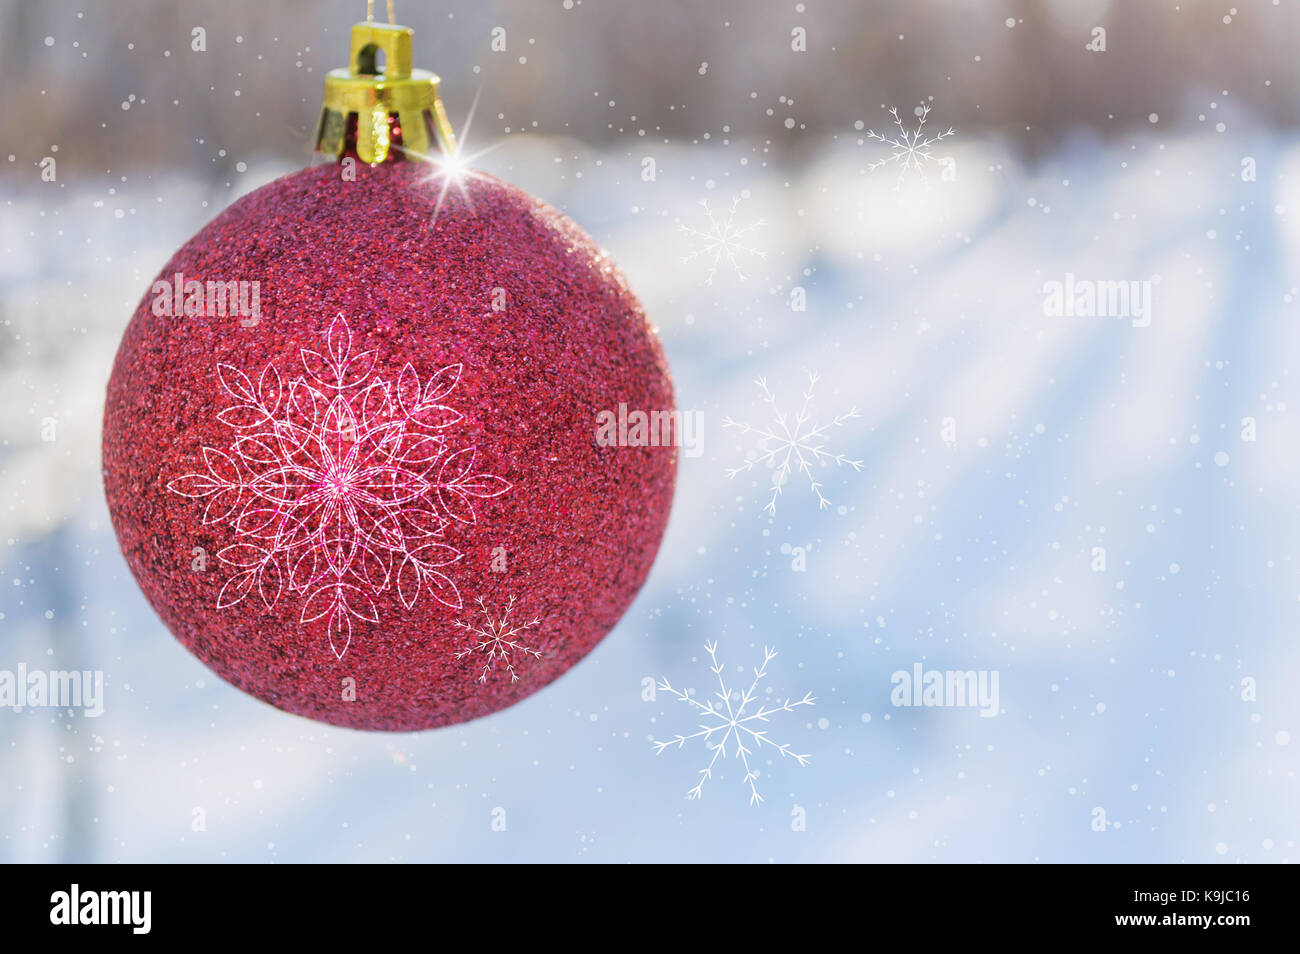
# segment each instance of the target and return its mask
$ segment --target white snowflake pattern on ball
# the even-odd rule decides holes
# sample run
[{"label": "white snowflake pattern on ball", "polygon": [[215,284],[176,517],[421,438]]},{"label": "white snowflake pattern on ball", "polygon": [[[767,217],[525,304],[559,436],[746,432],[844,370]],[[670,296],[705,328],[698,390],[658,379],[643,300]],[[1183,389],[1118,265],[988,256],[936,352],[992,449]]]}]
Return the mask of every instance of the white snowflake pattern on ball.
[{"label": "white snowflake pattern on ball", "polygon": [[542,653],[523,644],[521,639],[526,632],[540,624],[540,617],[524,623],[512,623],[510,618],[516,601],[511,595],[499,620],[494,620],[482,597],[476,599],[484,618],[484,623],[478,626],[457,620],[456,625],[470,633],[475,642],[466,648],[454,652],[454,657],[459,660],[472,655],[484,655],[484,662],[477,682],[486,683],[489,675],[498,663],[503,664],[513,683],[520,681],[514,667],[519,656],[541,658]]},{"label": "white snowflake pattern on ball", "polygon": [[821,510],[831,503],[822,492],[822,485],[813,472],[813,464],[847,465],[860,472],[864,463],[826,449],[827,431],[859,416],[856,406],[820,426],[810,419],[809,410],[819,375],[809,371],[809,383],[798,413],[792,416],[780,408],[764,377],[757,378],[756,382],[774,416],[770,426],[761,427],[737,421],[729,416],[724,418],[722,426],[740,429],[742,434],[758,435],[759,453],[741,465],[727,470],[729,478],[750,470],[760,462],[774,467],[772,496],[763,510],[774,516],[779,495],[795,470],[807,477],[811,492],[816,495]]},{"label": "white snowflake pattern on ball", "polygon": [[907,130],[896,107],[889,107],[888,112],[892,115],[896,129],[887,135],[868,128],[867,139],[882,142],[891,148],[891,155],[868,165],[868,170],[873,171],[888,164],[897,164],[898,175],[893,191],[899,191],[908,172],[916,172],[923,183],[927,183],[926,168],[927,163],[941,164],[951,160],[935,157],[931,149],[934,145],[955,134],[952,128],[933,136],[925,135],[925,127],[931,107],[927,104],[921,104],[915,111],[918,120],[915,130]]},{"label": "white snowflake pattern on ball", "polygon": [[[767,674],[767,666],[778,653],[765,646],[763,663],[754,670],[754,680],[744,693],[728,688],[723,666],[718,660],[716,641],[704,644],[712,662],[711,669],[718,681],[718,687],[707,701],[701,703],[691,692],[676,689],[665,678],[658,683],[658,689],[671,694],[694,709],[702,720],[698,730],[688,735],[677,734],[670,740],[652,742],[657,755],[670,747],[684,748],[688,741],[701,739],[712,754],[708,764],[699,771],[700,780],[687,794],[688,800],[702,797],[704,783],[710,779],[717,761],[727,757],[727,745],[731,743],[732,757],[740,760],[745,770],[744,783],[750,787],[750,805],[758,805],[763,800],[757,789],[758,772],[749,760],[767,746],[776,750],[782,758],[791,757],[803,767],[809,763],[811,755],[793,753],[789,743],[778,743],[769,738],[767,730],[758,728],[759,723],[766,724],[771,716],[814,704],[815,698],[810,692],[795,702],[788,697],[779,706],[760,705],[751,711],[760,683]],[[721,737],[714,741],[719,732]]]},{"label": "white snowflake pattern on ball", "polygon": [[737,196],[732,199],[726,218],[718,218],[705,200],[698,202],[704,211],[707,221],[707,228],[703,230],[680,224],[679,229],[697,246],[681,260],[684,264],[700,258],[708,263],[704,284],[710,287],[720,267],[729,265],[741,282],[747,278],[740,265],[740,259],[745,256],[753,256],[763,260],[764,253],[748,244],[747,238],[766,223],[761,218],[745,226],[737,226],[734,221],[744,196]]},{"label": "white snowflake pattern on ball", "polygon": [[463,416],[443,403],[460,380],[461,364],[440,368],[423,385],[411,364],[406,364],[394,385],[372,376],[378,352],[372,350],[353,355],[350,328],[341,313],[330,325],[324,354],[304,348],[299,351],[305,373],[290,380],[286,391],[274,363],[267,363],[256,386],[244,372],[225,362],[216,365],[221,387],[237,403],[217,413],[217,419],[236,432],[227,449],[202,448],[207,473],[188,473],[167,483],[168,490],[189,498],[208,498],[202,524],[227,524],[238,542],[219,551],[217,559],[235,569],[218,595],[218,609],[236,605],[256,589],[267,609],[275,606],[285,589],[302,597],[301,624],[324,620],[331,648],[341,660],[352,640],[352,619],[379,623],[374,597],[395,587],[404,606],[412,608],[422,592],[453,609],[461,608],[460,591],[442,569],[461,559],[461,552],[442,540],[450,524],[476,522],[473,499],[499,496],[512,486],[502,478],[473,470],[477,447],[451,452],[445,435]]}]

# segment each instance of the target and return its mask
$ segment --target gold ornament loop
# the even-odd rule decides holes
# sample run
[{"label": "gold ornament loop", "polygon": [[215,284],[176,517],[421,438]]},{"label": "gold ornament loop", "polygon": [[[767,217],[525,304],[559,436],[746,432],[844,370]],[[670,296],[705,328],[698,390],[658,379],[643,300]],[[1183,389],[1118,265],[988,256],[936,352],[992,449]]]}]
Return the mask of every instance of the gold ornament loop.
[{"label": "gold ornament loop", "polygon": [[[350,66],[332,70],[326,75],[322,110],[316,138],[317,152],[341,157],[349,145],[349,131],[355,116],[355,152],[362,161],[375,165],[395,157],[398,150],[427,155],[432,144],[449,156],[455,152],[457,141],[438,93],[440,80],[436,74],[412,67],[412,28],[393,24],[374,23],[370,18],[373,10],[368,6],[367,21],[354,24],[351,31]],[[400,144],[393,142],[393,130],[400,130]]]}]

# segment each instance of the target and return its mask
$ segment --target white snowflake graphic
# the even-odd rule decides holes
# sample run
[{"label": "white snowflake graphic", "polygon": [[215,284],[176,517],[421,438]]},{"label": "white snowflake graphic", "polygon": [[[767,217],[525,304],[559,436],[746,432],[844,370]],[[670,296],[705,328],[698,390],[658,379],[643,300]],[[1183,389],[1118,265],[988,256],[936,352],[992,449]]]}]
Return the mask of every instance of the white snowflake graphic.
[{"label": "white snowflake graphic", "polygon": [[685,264],[698,258],[707,261],[708,267],[704,283],[711,286],[718,269],[725,265],[733,269],[738,279],[744,281],[746,276],[740,266],[742,256],[751,255],[762,259],[766,255],[748,244],[748,237],[766,223],[762,218],[742,227],[735,225],[736,213],[742,201],[742,196],[735,196],[732,201],[725,219],[719,219],[709,207],[707,200],[699,201],[707,218],[707,230],[701,230],[685,225],[678,226],[697,246],[681,260]]},{"label": "white snowflake graphic", "polygon": [[763,802],[755,784],[759,773],[750,763],[750,757],[760,752],[765,745],[777,750],[781,756],[793,758],[802,766],[807,765],[811,756],[792,752],[789,744],[780,744],[768,738],[767,729],[757,727],[758,723],[766,724],[770,717],[778,713],[794,711],[797,707],[814,704],[814,696],[809,692],[801,699],[793,702],[788,696],[782,704],[773,706],[761,705],[751,711],[749,707],[754,703],[760,681],[766,676],[767,666],[778,653],[765,646],[763,663],[754,670],[754,680],[743,694],[728,687],[722,665],[717,659],[717,641],[704,644],[712,662],[711,669],[718,681],[718,687],[706,702],[700,702],[690,692],[676,689],[665,679],[658,683],[658,690],[670,693],[694,709],[701,720],[699,730],[688,735],[679,734],[667,741],[654,741],[655,753],[660,754],[669,747],[683,748],[688,741],[701,738],[713,754],[707,766],[699,771],[700,781],[686,794],[689,799],[700,799],[704,783],[712,777],[713,767],[720,758],[727,758],[727,746],[730,741],[733,758],[739,758],[745,770],[744,783],[750,787],[750,805]]},{"label": "white snowflake graphic", "polygon": [[859,472],[864,464],[861,460],[853,460],[826,449],[827,431],[859,416],[856,406],[820,426],[809,419],[809,407],[820,375],[810,372],[808,386],[798,413],[793,417],[779,408],[776,398],[763,377],[755,379],[773,415],[772,423],[767,427],[759,427],[726,417],[722,426],[738,428],[744,434],[754,434],[759,437],[757,454],[738,467],[726,470],[730,479],[761,462],[774,468],[772,495],[764,510],[775,516],[777,499],[795,470],[806,476],[819,502],[819,509],[823,509],[831,503],[822,493],[822,485],[813,472],[813,464],[847,465]]},{"label": "white snowflake graphic", "polygon": [[512,623],[510,619],[515,603],[513,595],[508,601],[500,620],[494,620],[482,597],[477,600],[486,622],[482,625],[473,625],[457,620],[456,625],[466,630],[476,642],[467,648],[453,652],[456,659],[461,659],[474,654],[483,654],[485,658],[478,682],[484,683],[497,663],[502,663],[512,682],[517,682],[519,678],[514,667],[515,661],[519,656],[541,658],[541,652],[524,645],[520,640],[526,631],[540,624],[539,617],[524,623]]},{"label": "white snowflake graphic", "polygon": [[884,143],[892,149],[891,156],[868,164],[868,170],[873,171],[891,163],[897,164],[898,176],[893,191],[899,191],[905,178],[910,171],[918,173],[923,183],[927,182],[926,163],[941,164],[950,160],[934,156],[931,149],[935,144],[955,134],[952,128],[933,136],[926,135],[924,128],[931,108],[928,104],[923,104],[914,110],[918,120],[915,130],[911,131],[906,129],[896,107],[891,107],[887,110],[893,117],[896,130],[891,130],[888,135],[869,129],[866,138]]},{"label": "white snowflake graphic", "polygon": [[452,451],[445,435],[462,416],[443,402],[459,382],[462,365],[443,366],[422,384],[412,364],[405,364],[395,385],[372,377],[377,351],[352,354],[351,332],[341,313],[328,330],[325,354],[301,348],[302,373],[283,386],[279,370],[269,362],[255,385],[244,372],[229,364],[216,365],[221,388],[236,402],[215,416],[235,433],[228,448],[202,448],[207,473],[188,473],[167,483],[168,490],[189,498],[208,498],[202,523],[228,525],[237,541],[216,555],[234,570],[217,597],[218,609],[236,605],[256,589],[267,609],[275,606],[285,589],[301,597],[300,623],[324,622],[331,648],[341,660],[352,640],[352,618],[379,623],[374,597],[394,587],[409,610],[422,592],[456,610],[462,605],[457,585],[441,570],[461,559],[462,553],[442,540],[448,525],[475,522],[473,499],[495,497],[511,489],[507,480],[473,470],[476,447]]}]

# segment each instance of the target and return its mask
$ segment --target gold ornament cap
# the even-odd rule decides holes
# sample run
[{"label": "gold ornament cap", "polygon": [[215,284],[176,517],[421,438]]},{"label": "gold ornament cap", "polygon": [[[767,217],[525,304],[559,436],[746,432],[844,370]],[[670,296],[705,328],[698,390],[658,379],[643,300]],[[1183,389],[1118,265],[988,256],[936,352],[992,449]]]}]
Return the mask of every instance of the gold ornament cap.
[{"label": "gold ornament cap", "polygon": [[[325,78],[323,104],[316,140],[316,149],[323,154],[341,156],[351,148],[362,161],[375,164],[398,158],[402,151],[427,156],[432,145],[449,155],[456,151],[456,138],[438,94],[440,79],[435,73],[411,67],[413,29],[393,23],[390,3],[388,24],[376,23],[370,18],[351,27],[350,67],[331,70]],[[382,73],[377,68],[381,51],[384,57]]]}]

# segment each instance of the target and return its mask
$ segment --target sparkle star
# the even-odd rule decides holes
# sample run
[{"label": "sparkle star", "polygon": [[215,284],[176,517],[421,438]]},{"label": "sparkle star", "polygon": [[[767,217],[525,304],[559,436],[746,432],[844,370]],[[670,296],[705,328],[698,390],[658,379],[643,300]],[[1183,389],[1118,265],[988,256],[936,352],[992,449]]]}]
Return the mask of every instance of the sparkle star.
[{"label": "sparkle star", "polygon": [[484,178],[482,174],[472,168],[474,162],[498,147],[498,143],[472,153],[467,153],[465,147],[470,134],[479,99],[480,89],[475,95],[462,130],[454,145],[449,150],[426,154],[410,149],[403,149],[403,154],[409,159],[426,164],[431,169],[427,181],[436,185],[438,192],[433,218],[435,224],[449,192],[454,187],[472,214],[474,210],[471,198],[464,184],[467,180]]}]

